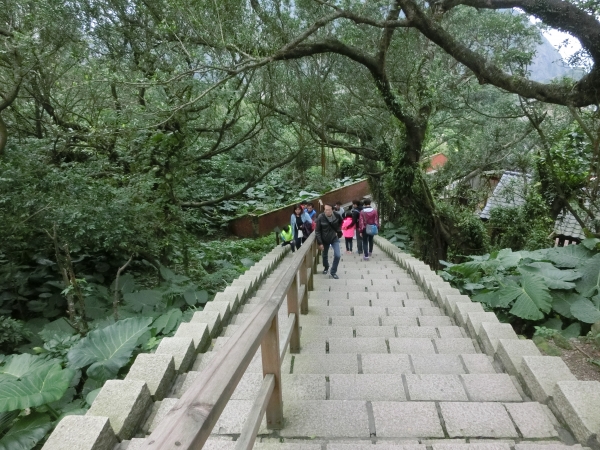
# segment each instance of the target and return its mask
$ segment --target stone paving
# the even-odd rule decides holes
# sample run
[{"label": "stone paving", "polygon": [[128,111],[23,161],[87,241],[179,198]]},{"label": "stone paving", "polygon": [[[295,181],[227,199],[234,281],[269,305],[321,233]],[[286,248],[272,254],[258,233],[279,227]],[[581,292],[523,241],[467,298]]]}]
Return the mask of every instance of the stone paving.
[{"label": "stone paving", "polygon": [[[467,320],[460,326],[425,295],[410,275],[376,247],[374,256],[367,262],[354,255],[343,254],[338,271],[339,281],[321,274],[322,265],[314,277],[314,290],[309,293],[309,313],[300,317],[302,347],[300,354],[286,354],[282,367],[285,428],[275,432],[267,430],[263,422],[255,448],[261,449],[334,450],[378,448],[416,450],[556,450],[581,447],[566,428],[561,425],[547,406],[527,397],[514,375],[514,367],[504,367],[485,353],[467,331],[479,312],[467,314],[468,306],[463,313]],[[214,429],[214,435],[203,447],[209,449],[233,449],[247,413],[260,387],[262,375],[259,350]],[[167,411],[206,363],[255,307],[261,291],[238,312],[232,322],[214,342],[212,351],[198,356],[191,372],[181,377],[164,403]],[[498,325],[496,338],[486,341],[494,353],[505,329]],[[279,316],[281,334],[287,329],[288,318],[284,303]],[[285,260],[267,281],[274,279],[285,266]],[[522,341],[507,341],[519,346]]]}]

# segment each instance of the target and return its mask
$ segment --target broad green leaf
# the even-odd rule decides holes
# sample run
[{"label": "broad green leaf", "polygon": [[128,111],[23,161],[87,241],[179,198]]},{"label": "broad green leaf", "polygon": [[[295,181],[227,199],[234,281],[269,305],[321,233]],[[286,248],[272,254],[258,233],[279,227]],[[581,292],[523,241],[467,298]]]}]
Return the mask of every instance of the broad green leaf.
[{"label": "broad green leaf", "polygon": [[86,403],[91,407],[98,394],[99,394],[102,388],[98,388],[88,393],[85,398]]},{"label": "broad green leaf", "polygon": [[207,291],[203,290],[197,291],[199,290],[190,290],[183,293],[184,298],[186,302],[189,306],[194,306],[198,304],[202,304],[203,305],[207,303],[209,296]]},{"label": "broad green leaf", "polygon": [[111,285],[111,290],[120,290],[124,294],[133,292],[135,289],[135,281],[133,276],[129,274],[119,275],[119,287],[116,286],[116,278]]},{"label": "broad green leaf", "polygon": [[484,285],[477,283],[467,283],[463,286],[464,288],[465,289],[471,291],[475,290],[484,289],[485,287]]},{"label": "broad green leaf", "polygon": [[552,309],[563,316],[567,318],[572,319],[571,308],[572,304],[579,300],[584,298],[579,294],[575,292],[555,291],[550,291],[553,298],[552,305]]},{"label": "broad green leaf", "polygon": [[250,267],[254,265],[255,263],[252,259],[246,258],[244,258],[240,260],[241,264],[245,266],[246,267]]},{"label": "broad green leaf", "polygon": [[76,330],[68,323],[67,319],[63,317],[49,323],[44,326],[42,331],[49,335],[55,332],[72,335],[76,333]]},{"label": "broad green leaf", "polygon": [[181,275],[176,274],[170,269],[164,266],[160,266],[160,273],[164,280],[172,283],[179,284],[184,284],[190,281],[188,277]]},{"label": "broad green leaf", "polygon": [[492,292],[479,293],[471,298],[473,299],[471,300],[478,302],[488,305],[490,305],[490,302],[494,302],[496,300],[497,296],[496,291],[490,291]]},{"label": "broad green leaf", "polygon": [[[576,282],[576,290],[585,297],[591,297],[599,292],[600,292],[600,252],[586,261],[585,265],[578,268],[583,277],[580,280]],[[580,247],[585,248],[582,246],[568,246],[571,247]]]},{"label": "broad green leaf", "polygon": [[506,285],[497,290],[492,293],[496,294],[490,298],[488,303],[491,307],[506,308],[521,294],[521,288],[517,286],[510,285]]},{"label": "broad green leaf", "polygon": [[585,264],[589,260],[593,253],[585,247],[581,245],[569,245],[564,247],[555,247],[546,251],[547,259],[554,263],[557,267],[572,268],[576,268]]},{"label": "broad green leaf", "polygon": [[535,261],[543,261],[548,260],[548,250],[551,250],[549,249],[538,249],[540,250],[530,251],[525,251],[523,250],[519,252],[521,255],[522,259],[529,259]]},{"label": "broad green leaf", "polygon": [[574,317],[579,320],[585,323],[594,323],[600,320],[600,299],[596,295],[592,300],[585,298],[583,298],[572,304],[571,308],[571,312]]},{"label": "broad green leaf", "polygon": [[162,293],[157,290],[144,290],[136,292],[132,293],[124,294],[124,302],[128,308],[136,312],[142,312],[145,306],[151,309],[162,301]]},{"label": "broad green leaf", "polygon": [[0,450],[30,450],[35,447],[37,443],[43,439],[46,434],[52,427],[52,423],[50,418],[47,414],[33,413],[20,419],[0,440]]},{"label": "broad green leaf", "polygon": [[11,412],[6,412],[0,413],[0,434],[3,434],[9,426],[10,426],[20,413],[20,411],[9,411]]},{"label": "broad green leaf", "polygon": [[152,325],[153,328],[156,328],[156,333],[169,334],[180,322],[183,315],[180,309],[173,309],[157,318]]},{"label": "broad green leaf", "polygon": [[547,262],[533,262],[519,267],[519,271],[527,271],[535,274],[541,277],[550,289],[563,289],[567,290],[575,287],[575,284],[570,282],[581,277],[581,275],[578,271],[565,269],[562,270]]},{"label": "broad green leaf", "polygon": [[520,252],[512,252],[512,249],[508,248],[507,249],[503,249],[498,252],[496,259],[500,264],[500,265],[506,269],[516,267],[522,257]]},{"label": "broad green leaf", "polygon": [[527,272],[522,272],[520,293],[512,307],[510,313],[518,317],[529,320],[539,320],[544,318],[544,313],[548,313],[551,309],[551,304],[552,298],[545,283],[542,278]]},{"label": "broad green leaf", "polygon": [[4,365],[0,369],[0,374],[17,379],[21,378],[45,365],[54,363],[57,361],[49,361],[42,357],[24,353],[26,354],[14,354],[9,356],[6,360]]},{"label": "broad green leaf", "polygon": [[99,380],[107,379],[116,375],[119,369],[127,364],[140,336],[149,330],[148,326],[152,323],[152,318],[139,317],[121,320],[105,328],[92,331],[84,338],[71,348],[68,354],[68,360],[71,367],[76,368],[82,368],[91,364],[87,371],[89,377]]},{"label": "broad green leaf", "polygon": [[579,337],[581,333],[581,324],[577,322],[575,322],[568,326],[568,327],[561,331],[561,334],[567,339]]},{"label": "broad green leaf", "polygon": [[600,239],[596,238],[587,238],[580,242],[583,245],[590,250],[594,250],[599,243],[600,243]]},{"label": "broad green leaf", "polygon": [[93,320],[98,319],[104,318],[112,312],[106,302],[99,298],[94,296],[90,296],[85,298],[85,310],[86,316]]},{"label": "broad green leaf", "polygon": [[558,318],[550,318],[545,322],[543,323],[543,327],[556,330],[561,332],[563,325],[563,321]]},{"label": "broad green leaf", "polygon": [[68,388],[75,371],[69,368],[63,370],[58,363],[53,364],[49,363],[30,372],[20,379],[6,379],[0,380],[0,412],[25,409],[39,406],[59,400]]},{"label": "broad green leaf", "polygon": [[460,274],[467,278],[468,278],[475,273],[482,267],[482,263],[478,261],[470,261],[465,263],[455,265],[447,269],[448,272]]}]

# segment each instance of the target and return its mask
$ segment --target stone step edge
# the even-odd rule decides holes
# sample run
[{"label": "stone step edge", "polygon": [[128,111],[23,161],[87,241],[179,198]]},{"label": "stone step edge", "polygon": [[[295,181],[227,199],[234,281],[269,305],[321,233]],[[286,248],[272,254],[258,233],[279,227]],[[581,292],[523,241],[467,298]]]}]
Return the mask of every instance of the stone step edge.
[{"label": "stone step edge", "polygon": [[221,292],[201,311],[195,313],[190,322],[180,324],[173,337],[163,339],[154,353],[138,355],[124,380],[107,380],[87,413],[82,416],[67,416],[56,426],[41,450],[63,450],[65,442],[81,450],[113,450],[118,442],[132,439],[147,420],[156,405],[160,403],[173,386],[177,375],[188,371],[195,359],[196,354],[208,349],[212,341],[230,321],[238,308],[246,302],[281,262],[291,249],[277,246]]},{"label": "stone step edge", "polygon": [[378,234],[374,239],[375,244],[391,257],[412,276],[429,298],[454,319],[457,325],[464,327],[469,335],[481,345],[483,351],[504,367],[508,373],[515,376],[527,394],[540,403],[546,404],[556,416],[566,424],[580,444],[596,450],[600,449],[600,381],[578,381],[560,357],[542,356],[535,344],[530,339],[520,339],[509,324],[501,324],[494,313],[484,311],[480,303],[472,301],[470,297],[461,293],[433,271],[425,263],[406,253]]}]

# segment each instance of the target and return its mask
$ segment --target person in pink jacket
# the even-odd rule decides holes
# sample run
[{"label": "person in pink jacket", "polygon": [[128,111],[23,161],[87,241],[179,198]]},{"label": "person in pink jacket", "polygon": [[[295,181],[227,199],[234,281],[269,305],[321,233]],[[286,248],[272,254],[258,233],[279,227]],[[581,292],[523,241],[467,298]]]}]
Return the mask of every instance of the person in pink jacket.
[{"label": "person in pink jacket", "polygon": [[345,217],[342,226],[342,232],[345,239],[346,249],[346,253],[352,253],[353,241],[355,230],[355,226],[353,222],[352,213],[349,211],[345,213]]},{"label": "person in pink jacket", "polygon": [[[364,256],[364,260],[368,261],[370,256],[372,256],[373,246],[373,237],[377,232],[373,233],[373,225],[375,225],[377,231],[380,226],[377,210],[371,207],[371,199],[365,199],[363,209],[360,213],[359,224],[358,230],[363,241]],[[369,230],[367,230],[367,226],[369,226]]]}]

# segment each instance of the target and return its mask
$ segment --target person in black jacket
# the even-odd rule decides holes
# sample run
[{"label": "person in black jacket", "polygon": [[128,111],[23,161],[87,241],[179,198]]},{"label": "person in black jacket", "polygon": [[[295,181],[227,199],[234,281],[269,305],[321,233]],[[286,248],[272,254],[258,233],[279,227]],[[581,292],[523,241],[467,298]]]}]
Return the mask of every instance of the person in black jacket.
[{"label": "person in black jacket", "polygon": [[357,244],[358,256],[362,255],[363,251],[363,244],[362,239],[359,235],[358,229],[360,214],[361,209],[362,211],[362,202],[359,200],[352,200],[352,211],[353,225],[356,231],[355,236],[357,240]]},{"label": "person in black jacket", "polygon": [[338,279],[337,268],[341,257],[340,248],[340,242],[342,219],[340,215],[333,211],[333,205],[325,205],[324,210],[317,218],[315,232],[316,237],[319,248],[323,253],[323,263],[324,269],[323,274],[327,274],[329,270],[328,252],[330,245],[333,249],[334,255],[333,262],[330,273],[330,278]]}]

